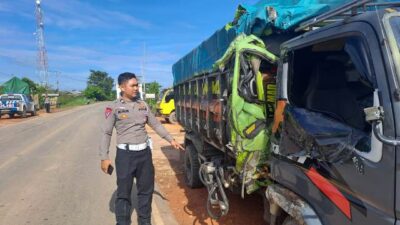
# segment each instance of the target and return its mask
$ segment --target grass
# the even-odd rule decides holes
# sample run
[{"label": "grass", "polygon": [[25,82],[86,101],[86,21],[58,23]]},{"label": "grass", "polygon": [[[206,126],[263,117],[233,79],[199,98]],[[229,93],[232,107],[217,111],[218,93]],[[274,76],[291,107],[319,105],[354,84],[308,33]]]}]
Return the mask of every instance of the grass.
[{"label": "grass", "polygon": [[93,102],[83,96],[62,95],[61,95],[58,100],[59,106],[59,108],[65,108],[77,106],[84,105],[86,105]]}]

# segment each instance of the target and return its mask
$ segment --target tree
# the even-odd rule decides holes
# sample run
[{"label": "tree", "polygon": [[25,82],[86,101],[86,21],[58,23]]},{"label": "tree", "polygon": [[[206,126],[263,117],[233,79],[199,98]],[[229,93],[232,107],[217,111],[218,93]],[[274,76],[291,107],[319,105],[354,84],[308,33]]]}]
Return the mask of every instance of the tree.
[{"label": "tree", "polygon": [[92,99],[96,99],[98,101],[103,101],[107,99],[108,97],[100,87],[91,85],[93,86],[88,86],[84,91],[83,93],[86,98]]},{"label": "tree", "polygon": [[157,82],[155,81],[148,83],[145,84],[145,90],[146,88],[145,93],[157,94],[155,95],[157,96],[160,92],[160,90],[162,86]]},{"label": "tree", "polygon": [[[147,83],[145,85],[145,93],[150,94],[155,94],[157,97],[160,92],[161,86],[158,82],[154,81],[153,82]],[[157,99],[146,99],[146,101],[150,106],[150,107],[154,109],[156,104]]]},{"label": "tree", "polygon": [[102,71],[90,70],[90,75],[88,79],[87,84],[88,88],[92,86],[95,86],[100,88],[107,98],[111,98],[114,85],[114,79],[108,75],[108,73]]}]

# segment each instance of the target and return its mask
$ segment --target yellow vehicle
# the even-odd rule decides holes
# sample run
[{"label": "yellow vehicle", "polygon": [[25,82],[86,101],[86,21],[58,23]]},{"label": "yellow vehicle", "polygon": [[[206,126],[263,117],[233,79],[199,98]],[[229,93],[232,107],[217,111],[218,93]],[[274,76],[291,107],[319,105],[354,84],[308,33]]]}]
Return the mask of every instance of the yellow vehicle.
[{"label": "yellow vehicle", "polygon": [[172,123],[176,123],[175,105],[174,102],[174,94],[173,89],[165,89],[160,96],[161,96],[160,100],[157,103],[157,114],[160,115],[165,118],[166,121]]}]

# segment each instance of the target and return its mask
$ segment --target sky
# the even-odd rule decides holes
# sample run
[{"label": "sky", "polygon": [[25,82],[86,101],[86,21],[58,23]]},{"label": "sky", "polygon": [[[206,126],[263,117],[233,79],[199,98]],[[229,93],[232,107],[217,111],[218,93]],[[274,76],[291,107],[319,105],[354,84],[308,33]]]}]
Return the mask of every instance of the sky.
[{"label": "sky", "polygon": [[[210,36],[216,31],[232,20],[236,9],[239,4],[253,4],[257,0],[145,0],[41,0],[44,22],[44,38],[48,56],[49,84],[56,88],[57,76],[59,81],[59,89],[64,90],[82,90],[86,88],[86,82],[91,70],[98,70],[106,72],[115,79],[120,73],[129,71],[139,75],[143,75],[146,82],[158,81],[164,88],[172,85],[173,80],[171,68],[174,63]],[[7,81],[13,76],[22,77],[27,77],[38,83],[42,81],[37,72],[37,43],[35,33],[36,29],[35,0],[0,0],[0,83]]]}]

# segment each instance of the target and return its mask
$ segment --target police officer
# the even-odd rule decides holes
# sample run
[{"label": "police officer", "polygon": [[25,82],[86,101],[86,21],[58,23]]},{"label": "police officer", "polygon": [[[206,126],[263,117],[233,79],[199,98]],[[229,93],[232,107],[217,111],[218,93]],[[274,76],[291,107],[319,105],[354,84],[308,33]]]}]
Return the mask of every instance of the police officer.
[{"label": "police officer", "polygon": [[47,93],[46,92],[45,97],[44,103],[45,107],[46,113],[50,113],[50,100]]},{"label": "police officer", "polygon": [[151,112],[148,105],[143,101],[138,98],[138,83],[135,74],[126,72],[119,75],[118,82],[122,92],[122,97],[106,107],[104,115],[104,125],[102,131],[103,136],[100,147],[101,168],[106,174],[111,162],[108,155],[110,142],[114,126],[117,133],[117,152],[115,161],[117,178],[117,193],[115,203],[115,210],[117,225],[124,225],[131,224],[131,193],[134,177],[136,180],[138,203],[137,213],[139,225],[151,225],[151,208],[152,196],[154,188],[154,169],[152,161],[151,146],[151,141],[145,129],[146,124],[150,125],[156,132],[160,136],[169,142],[175,149],[183,149],[182,145],[176,142]]}]

